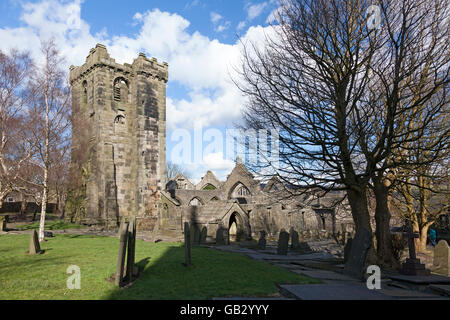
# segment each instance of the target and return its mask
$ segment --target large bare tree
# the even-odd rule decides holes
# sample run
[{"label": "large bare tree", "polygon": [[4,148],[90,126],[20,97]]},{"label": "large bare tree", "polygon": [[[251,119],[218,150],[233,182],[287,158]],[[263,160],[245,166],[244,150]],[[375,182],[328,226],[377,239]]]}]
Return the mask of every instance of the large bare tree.
[{"label": "large bare tree", "polygon": [[[378,258],[381,264],[395,264],[389,229],[390,213],[386,202],[388,193],[386,177],[390,169],[402,166],[417,166],[421,164],[395,160],[393,150],[405,149],[411,132],[423,132],[430,124],[430,114],[442,112],[446,104],[445,90],[448,85],[448,55],[442,59],[437,53],[448,52],[448,27],[444,24],[448,9],[444,1],[434,0],[432,7],[424,11],[427,2],[403,0],[380,1],[378,6],[381,22],[380,26],[369,23],[372,18],[367,13],[372,2],[356,0],[287,0],[280,3],[278,21],[267,35],[264,47],[251,43],[244,43],[241,78],[235,81],[249,101],[245,114],[245,128],[274,130],[279,134],[280,148],[280,165],[273,169],[287,182],[307,185],[325,190],[342,189],[346,191],[357,233],[364,232],[372,233],[367,197],[369,185],[373,187],[376,200],[375,214]],[[426,111],[424,120],[411,128],[409,124],[418,109]],[[260,167],[273,167],[272,163],[262,161]]]}]

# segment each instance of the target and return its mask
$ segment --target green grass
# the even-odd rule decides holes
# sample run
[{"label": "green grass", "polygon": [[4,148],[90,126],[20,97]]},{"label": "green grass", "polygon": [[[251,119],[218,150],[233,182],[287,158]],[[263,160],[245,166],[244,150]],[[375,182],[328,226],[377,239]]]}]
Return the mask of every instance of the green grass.
[{"label": "green grass", "polygon": [[[77,224],[69,223],[68,223],[61,221],[46,221],[45,224],[45,230],[59,230],[76,229],[80,229],[85,227]],[[28,230],[39,229],[39,222],[34,222],[36,223],[21,225],[17,227],[20,230]]]},{"label": "green grass", "polygon": [[[192,258],[193,266],[187,268],[182,265],[184,258],[184,244],[168,243],[152,243],[136,240],[136,261],[144,270],[141,278],[128,289],[119,289],[106,280],[115,272],[119,239],[107,237],[71,235],[57,235],[40,246],[46,254],[31,256],[26,254],[30,240],[30,235],[1,235],[0,240],[0,300],[25,299],[202,299],[227,296],[270,296],[277,292],[275,284],[312,283],[319,283],[319,281],[292,273],[282,268],[251,259],[245,256],[198,247],[192,247]],[[70,265],[78,265],[81,270],[81,290],[67,290],[66,283],[69,276],[66,271]]]}]

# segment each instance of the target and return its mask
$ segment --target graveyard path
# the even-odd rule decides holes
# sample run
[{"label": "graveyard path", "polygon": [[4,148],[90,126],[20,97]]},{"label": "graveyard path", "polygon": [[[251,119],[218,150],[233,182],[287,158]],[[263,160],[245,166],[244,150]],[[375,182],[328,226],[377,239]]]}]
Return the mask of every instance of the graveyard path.
[{"label": "graveyard path", "polygon": [[[434,275],[424,281],[421,286],[410,286],[405,282],[391,279],[394,274],[381,271],[381,289],[373,290],[368,289],[366,282],[349,276],[343,273],[344,265],[340,250],[335,250],[332,244],[326,241],[307,243],[315,249],[313,253],[301,254],[289,252],[285,255],[278,255],[276,243],[268,244],[265,250],[256,250],[236,244],[228,246],[208,246],[213,249],[243,254],[253,259],[264,261],[286,269],[292,272],[320,280],[323,284],[285,285],[279,285],[280,299],[320,300],[446,300],[450,300],[450,278],[441,277]],[[441,284],[432,286],[433,281]],[[238,296],[231,299],[239,299]]]}]

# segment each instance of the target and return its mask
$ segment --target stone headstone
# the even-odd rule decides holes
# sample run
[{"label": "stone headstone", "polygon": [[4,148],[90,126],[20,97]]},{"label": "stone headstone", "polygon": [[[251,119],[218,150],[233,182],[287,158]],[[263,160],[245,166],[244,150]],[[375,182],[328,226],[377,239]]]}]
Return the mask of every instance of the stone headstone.
[{"label": "stone headstone", "polygon": [[198,227],[195,223],[191,222],[190,225],[190,238],[191,244],[195,244],[196,245],[200,243],[200,232]]},{"label": "stone headstone", "polygon": [[450,248],[446,240],[440,240],[439,242],[434,249],[434,254],[433,265],[431,270],[435,273],[445,276],[450,277]]},{"label": "stone headstone", "polygon": [[366,229],[362,228],[356,233],[355,237],[352,242],[349,258],[346,264],[345,263],[344,273],[358,278],[359,279],[363,279],[364,274],[365,270],[365,264],[368,251],[372,244],[372,237],[370,232]]},{"label": "stone headstone", "polygon": [[7,218],[4,216],[0,216],[0,231],[5,231],[7,230],[6,226],[7,224]]},{"label": "stone headstone", "polygon": [[351,238],[350,237],[347,241],[347,242],[344,247],[344,263],[347,263],[348,259],[349,260],[352,244],[353,239]]},{"label": "stone headstone", "polygon": [[200,244],[206,244],[207,234],[207,228],[208,227],[204,226],[201,231],[200,234]]},{"label": "stone headstone", "polygon": [[299,233],[292,228],[290,230],[290,234],[291,244],[290,249],[293,251],[297,251],[299,248]]},{"label": "stone headstone", "polygon": [[277,254],[280,255],[287,255],[288,251],[289,235],[283,228],[280,232],[279,237],[277,250]]},{"label": "stone headstone", "polygon": [[426,276],[430,274],[430,270],[426,269],[424,264],[419,261],[416,256],[415,242],[414,239],[419,238],[419,234],[413,232],[412,225],[411,221],[409,221],[407,227],[407,232],[403,234],[408,238],[409,256],[406,260],[402,265],[400,271],[401,274],[405,275],[422,276]]},{"label": "stone headstone", "polygon": [[130,282],[132,281],[135,274],[136,274],[135,257],[136,232],[136,219],[132,218],[128,226],[128,248],[127,259],[126,276],[126,280]]},{"label": "stone headstone", "polygon": [[266,238],[266,233],[263,229],[263,231],[261,231],[261,233],[260,237],[258,241],[258,249],[261,250],[265,250],[266,248],[266,241],[265,236]]},{"label": "stone headstone", "polygon": [[189,223],[185,221],[184,226],[184,234],[185,254],[185,266],[190,266],[191,264],[191,242],[190,238],[191,238]]},{"label": "stone headstone", "polygon": [[299,243],[298,252],[304,254],[312,253],[313,251],[312,249],[306,241],[303,242],[303,241]]},{"label": "stone headstone", "polygon": [[42,252],[40,248],[40,245],[37,232],[36,230],[33,230],[33,232],[31,236],[30,241],[29,253],[30,255],[41,254]]},{"label": "stone headstone", "polygon": [[219,245],[229,245],[229,236],[228,229],[224,228],[223,226],[219,226],[216,233],[216,244]]},{"label": "stone headstone", "polygon": [[123,283],[123,278],[125,266],[125,259],[127,247],[128,237],[128,223],[124,222],[123,222],[120,227],[120,239],[118,255],[117,265],[115,277],[115,285],[120,287]]}]

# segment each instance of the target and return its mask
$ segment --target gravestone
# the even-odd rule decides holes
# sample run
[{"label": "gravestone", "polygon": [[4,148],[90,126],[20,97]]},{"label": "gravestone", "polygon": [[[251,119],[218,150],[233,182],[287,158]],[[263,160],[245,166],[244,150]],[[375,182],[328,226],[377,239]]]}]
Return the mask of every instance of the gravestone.
[{"label": "gravestone", "polygon": [[296,229],[291,228],[290,231],[291,245],[290,247],[291,251],[297,251],[299,248],[299,235],[297,231],[294,230]]},{"label": "gravestone", "polygon": [[120,228],[120,239],[118,256],[116,272],[115,277],[115,285],[120,287],[123,283],[123,279],[125,264],[125,259],[127,247],[128,235],[128,223],[124,222],[122,222]]},{"label": "gravestone", "polygon": [[347,262],[350,256],[351,248],[353,239],[351,238],[350,237],[347,241],[347,242],[344,247],[344,263],[348,263]]},{"label": "gravestone", "polygon": [[126,277],[126,281],[130,282],[132,281],[134,276],[137,275],[137,271],[138,271],[135,265],[135,255],[136,233],[136,219],[134,218],[133,217],[128,226],[128,249],[127,258]]},{"label": "gravestone", "polygon": [[299,243],[298,252],[302,254],[308,254],[313,252],[312,248],[309,245],[306,241],[303,241]]},{"label": "gravestone", "polygon": [[364,274],[365,270],[365,266],[366,258],[368,251],[372,244],[372,238],[371,234],[368,230],[363,228],[358,231],[355,236],[352,242],[349,257],[344,269],[344,273],[355,277],[359,279],[363,279]]},{"label": "gravestone", "polygon": [[277,250],[277,254],[280,255],[287,255],[288,251],[289,235],[283,228],[280,232],[279,237]]},{"label": "gravestone", "polygon": [[450,248],[446,240],[440,240],[439,242],[434,249],[434,256],[432,270],[435,273],[445,276],[450,277]]},{"label": "gravestone", "polygon": [[30,241],[29,254],[32,255],[39,254],[43,253],[40,248],[40,245],[37,232],[36,230],[33,230],[33,232],[31,236]]},{"label": "gravestone", "polygon": [[219,226],[216,233],[216,244],[219,245],[229,245],[229,234],[228,229],[224,228],[223,226]]},{"label": "gravestone", "polygon": [[200,244],[206,244],[207,234],[207,228],[208,227],[204,226],[201,231],[200,236]]},{"label": "gravestone", "polygon": [[426,269],[424,264],[421,263],[419,259],[417,259],[416,254],[415,243],[414,239],[419,237],[419,233],[414,233],[412,228],[411,221],[409,221],[407,227],[407,232],[403,234],[408,238],[408,242],[409,252],[410,257],[406,259],[406,260],[402,265],[401,270],[400,268],[400,273],[404,275],[423,276],[430,275],[430,270]]},{"label": "gravestone", "polygon": [[265,236],[266,238],[266,233],[263,229],[263,231],[261,231],[261,233],[260,237],[258,241],[258,249],[261,250],[265,250],[266,248],[266,241]]},{"label": "gravestone", "polygon": [[7,217],[5,216],[0,216],[0,231],[1,231],[5,232],[7,230],[6,225],[7,227]]},{"label": "gravestone", "polygon": [[190,227],[190,238],[191,244],[193,244],[198,245],[200,242],[200,232],[198,227],[195,223],[191,222]]},{"label": "gravestone", "polygon": [[190,238],[191,238],[189,223],[185,221],[184,226],[184,233],[185,253],[185,266],[190,266],[191,264],[191,242]]}]

